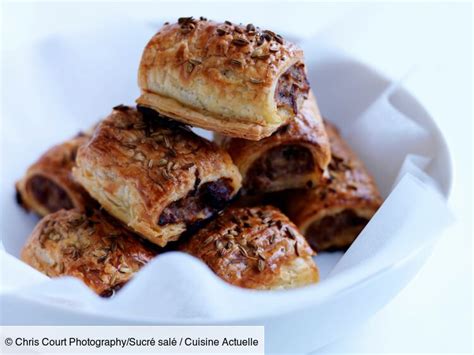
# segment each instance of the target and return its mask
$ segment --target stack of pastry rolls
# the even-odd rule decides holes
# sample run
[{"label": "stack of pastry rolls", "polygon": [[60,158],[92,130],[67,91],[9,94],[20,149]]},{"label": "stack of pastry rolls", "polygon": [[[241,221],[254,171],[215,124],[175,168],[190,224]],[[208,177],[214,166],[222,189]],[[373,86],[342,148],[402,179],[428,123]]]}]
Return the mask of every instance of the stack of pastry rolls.
[{"label": "stack of pastry rolls", "polygon": [[[119,105],[89,132],[52,148],[40,158],[17,184],[17,197],[22,206],[44,217],[32,233],[22,252],[23,260],[50,276],[70,275],[80,278],[98,294],[109,296],[120,288],[145,264],[154,257],[169,250],[181,250],[203,260],[222,280],[241,287],[261,289],[293,288],[317,282],[320,275],[313,259],[316,251],[348,247],[380,204],[380,197],[370,176],[333,127],[323,121],[308,82],[302,50],[279,35],[252,25],[238,25],[230,22],[218,23],[202,18],[182,17],[175,23],[165,23],[145,47],[139,67],[138,82],[141,91],[136,107]],[[189,126],[204,128],[215,132],[214,143],[195,134]],[[270,195],[279,199],[276,203],[264,204]]]},{"label": "stack of pastry rolls", "polygon": [[[335,126],[327,121],[322,121],[317,110],[303,111],[303,113],[270,137],[257,142],[218,136],[217,141],[228,150],[243,176],[243,183],[241,205],[251,206],[262,201],[276,205],[295,223],[315,251],[345,250],[349,247],[381,205],[382,199],[373,179],[362,162],[343,139]],[[315,157],[322,155],[321,150],[329,152],[329,163],[324,168],[314,162]],[[329,145],[321,147],[321,141]]]}]

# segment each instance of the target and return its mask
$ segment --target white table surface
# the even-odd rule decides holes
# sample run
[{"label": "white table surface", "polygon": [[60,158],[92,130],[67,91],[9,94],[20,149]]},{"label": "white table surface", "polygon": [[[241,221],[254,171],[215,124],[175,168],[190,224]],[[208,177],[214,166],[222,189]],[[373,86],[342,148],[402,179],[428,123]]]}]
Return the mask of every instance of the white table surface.
[{"label": "white table surface", "polygon": [[322,349],[319,353],[472,353],[472,221],[472,127],[472,4],[425,3],[414,5],[406,3],[394,4],[387,3],[365,4],[341,2],[335,3],[231,3],[222,1],[218,3],[149,3],[145,4],[84,2],[80,3],[5,3],[3,9],[3,50],[9,52],[46,35],[60,31],[80,28],[109,18],[140,19],[150,22],[163,18],[174,19],[180,16],[192,15],[257,24],[263,27],[275,28],[290,35],[301,37],[319,36],[333,42],[346,51],[368,63],[396,80],[406,76],[402,83],[416,96],[435,119],[447,140],[454,163],[454,181],[449,204],[458,221],[440,238],[432,255],[419,274],[394,300],[354,333]]}]

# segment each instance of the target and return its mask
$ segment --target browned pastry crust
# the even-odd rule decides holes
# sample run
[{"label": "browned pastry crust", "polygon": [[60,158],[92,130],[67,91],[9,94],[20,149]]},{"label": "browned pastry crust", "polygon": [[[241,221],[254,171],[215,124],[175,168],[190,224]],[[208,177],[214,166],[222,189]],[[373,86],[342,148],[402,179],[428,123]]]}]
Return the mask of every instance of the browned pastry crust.
[{"label": "browned pastry crust", "polygon": [[51,148],[39,158],[39,160],[29,167],[24,177],[16,183],[17,196],[17,200],[26,210],[30,210],[42,216],[55,212],[61,209],[70,209],[75,208],[84,210],[87,205],[91,205],[92,201],[90,197],[80,184],[76,182],[72,175],[72,168],[75,163],[76,154],[79,147],[90,139],[90,134],[80,133],[79,135],[61,144],[55,146]]},{"label": "browned pastry crust", "polygon": [[250,193],[263,193],[298,188],[311,188],[318,185],[331,159],[329,143],[322,119],[314,97],[312,93],[305,103],[300,113],[286,125],[269,137],[258,141],[254,141],[215,135],[216,142],[228,151],[243,176],[243,188]]},{"label": "browned pastry crust", "polygon": [[77,157],[77,166],[73,171],[75,177],[105,210],[126,224],[130,228],[152,242],[161,246],[175,240],[192,225],[210,217],[225,206],[241,188],[241,176],[227,153],[213,143],[198,136],[185,126],[168,120],[151,110],[145,109],[139,111],[122,105],[115,108],[109,117],[100,123],[90,141],[79,149]]},{"label": "browned pastry crust", "polygon": [[137,104],[152,108],[165,115],[189,124],[231,136],[254,140],[258,140],[270,135],[297,114],[309,90],[301,49],[271,31],[263,31],[250,24],[246,26],[229,23],[219,23],[202,19],[182,18],[173,24],[165,24],[147,45],[143,53],[139,69],[138,81],[142,94],[137,100]]},{"label": "browned pastry crust", "polygon": [[312,190],[289,191],[285,200],[286,206],[285,211],[306,237],[312,247],[317,251],[348,248],[379,207],[382,201],[381,197],[373,179],[368,172],[362,162],[354,153],[340,135],[336,127],[329,123],[325,122],[327,132],[331,146],[332,158],[329,168],[330,177],[327,183],[319,186]]},{"label": "browned pastry crust", "polygon": [[182,250],[202,260],[220,277],[231,284],[245,288],[264,289],[280,289],[297,287],[317,282],[319,278],[318,270],[312,258],[314,253],[304,238],[298,231],[292,222],[276,208],[269,206],[248,208],[229,208],[180,247]]},{"label": "browned pastry crust", "polygon": [[25,245],[21,254],[22,260],[41,272],[51,277],[55,277],[67,275],[79,278],[96,293],[102,296],[110,296],[127,282],[139,269],[156,255],[155,249],[138,238],[110,217],[97,210],[85,213],[75,209],[73,210],[61,210],[45,217],[38,223]]}]

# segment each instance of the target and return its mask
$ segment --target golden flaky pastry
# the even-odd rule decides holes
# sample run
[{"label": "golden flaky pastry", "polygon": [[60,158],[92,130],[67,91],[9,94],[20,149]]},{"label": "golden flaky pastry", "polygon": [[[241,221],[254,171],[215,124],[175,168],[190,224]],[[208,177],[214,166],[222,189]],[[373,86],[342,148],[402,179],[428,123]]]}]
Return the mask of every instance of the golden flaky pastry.
[{"label": "golden flaky pastry", "polygon": [[222,279],[234,285],[246,288],[263,289],[281,289],[297,287],[317,282],[319,278],[318,270],[312,258],[314,253],[304,238],[298,231],[292,222],[276,208],[269,206],[248,208],[230,208],[225,211],[181,246],[182,250],[200,259],[205,263]]},{"label": "golden flaky pastry", "polygon": [[250,24],[246,26],[229,23],[219,23],[202,19],[180,18],[177,23],[164,25],[150,41],[144,50],[139,69],[138,82],[142,94],[137,100],[138,104],[152,108],[165,115],[188,124],[235,137],[257,140],[267,137],[297,114],[309,90],[309,86],[306,76],[302,50],[271,31],[263,31]]},{"label": "golden flaky pastry", "polygon": [[125,106],[117,106],[110,116],[100,123],[90,141],[79,149],[76,161],[77,166],[73,171],[75,177],[105,210],[123,222],[130,228],[157,245],[164,246],[170,241],[177,240],[181,234],[194,224],[210,217],[225,206],[239,190],[241,185],[241,176],[228,154],[216,145],[198,136],[185,126],[172,122],[148,109],[141,111]]},{"label": "golden flaky pastry", "polygon": [[76,154],[79,147],[89,140],[90,135],[81,133],[72,139],[51,148],[39,158],[39,160],[29,167],[24,177],[16,183],[17,196],[17,200],[26,210],[30,210],[41,216],[63,209],[69,209],[76,208],[84,210],[86,206],[91,204],[92,200],[82,186],[76,182],[72,175],[72,168],[75,163]]},{"label": "golden flaky pastry", "polygon": [[123,227],[115,220],[101,212],[94,210],[85,213],[75,210],[61,210],[45,217],[38,223],[25,245],[21,254],[22,260],[41,272],[51,277],[72,276],[80,279],[95,292],[102,296],[109,296],[124,285],[139,269],[156,255],[154,247],[146,243]]},{"label": "golden flaky pastry", "polygon": [[318,185],[331,158],[328,138],[314,97],[311,93],[298,115],[286,125],[269,137],[258,141],[251,141],[237,138],[233,138],[219,135],[215,137],[216,142],[228,151],[240,171],[243,178],[243,186],[246,192],[253,194],[270,192],[296,188],[311,188]]},{"label": "golden flaky pastry", "polygon": [[329,168],[330,177],[328,182],[312,190],[291,191],[287,194],[285,211],[306,237],[312,247],[318,251],[333,249],[345,249],[351,244],[380,206],[382,200],[373,179],[368,172],[361,161],[342,138],[335,127],[331,124],[326,122],[326,129],[331,144],[332,158]]}]

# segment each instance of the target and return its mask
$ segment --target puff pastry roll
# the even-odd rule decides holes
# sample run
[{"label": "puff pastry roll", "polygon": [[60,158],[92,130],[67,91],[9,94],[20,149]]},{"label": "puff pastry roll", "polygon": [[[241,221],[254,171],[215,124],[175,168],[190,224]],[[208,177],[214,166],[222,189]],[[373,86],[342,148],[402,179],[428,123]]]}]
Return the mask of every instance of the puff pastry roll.
[{"label": "puff pastry roll", "polygon": [[67,275],[79,278],[96,293],[102,296],[110,296],[127,282],[139,269],[156,255],[154,247],[145,243],[107,215],[96,210],[92,210],[86,213],[75,209],[71,210],[61,210],[45,217],[38,223],[25,245],[21,254],[22,260],[41,272],[51,277],[55,277]]},{"label": "puff pastry roll", "polygon": [[83,210],[87,205],[91,204],[92,200],[82,186],[76,182],[72,175],[72,168],[75,163],[76,154],[79,147],[90,139],[90,134],[81,133],[74,138],[53,147],[43,154],[36,163],[29,167],[24,177],[16,183],[17,199],[18,203],[23,206],[26,210],[31,210],[41,216],[63,209],[68,209],[77,208]]},{"label": "puff pastry roll", "polygon": [[100,123],[90,141],[79,149],[73,174],[76,178],[104,209],[127,225],[133,230],[157,245],[164,246],[170,241],[177,240],[181,234],[194,224],[208,218],[221,209],[231,200],[241,187],[241,176],[227,153],[216,145],[198,136],[185,126],[168,120],[148,109],[138,110],[124,106],[117,106],[110,116]]},{"label": "puff pastry roll", "polygon": [[226,135],[254,140],[258,140],[268,136],[298,113],[309,90],[302,50],[271,31],[263,31],[250,24],[246,26],[234,24],[229,22],[219,23],[202,19],[197,20],[192,18],[179,18],[178,23],[164,25],[150,41],[144,50],[139,69],[138,82],[142,92],[136,103],[154,109],[163,114],[191,125],[222,133]]},{"label": "puff pastry roll", "polygon": [[379,207],[382,200],[374,181],[362,163],[339,134],[336,128],[331,124],[326,122],[326,129],[331,144],[332,158],[329,168],[330,177],[326,183],[312,190],[298,191],[292,191],[287,194],[285,210],[290,218],[300,229],[313,248],[318,251],[334,249],[344,249],[348,247],[362,230]]},{"label": "puff pastry roll", "polygon": [[269,206],[248,208],[230,208],[226,210],[217,218],[211,222],[181,246],[181,250],[186,252],[202,260],[222,279],[234,285],[246,288],[261,289],[281,289],[297,287],[317,282],[319,278],[319,272],[312,258],[314,252],[292,222],[276,208]]},{"label": "puff pastry roll", "polygon": [[257,141],[253,141],[216,135],[216,142],[228,151],[243,176],[243,186],[246,192],[250,194],[278,191],[295,188],[311,188],[318,185],[331,158],[328,138],[314,96],[310,95],[299,114],[286,125],[282,127],[270,137]]}]

